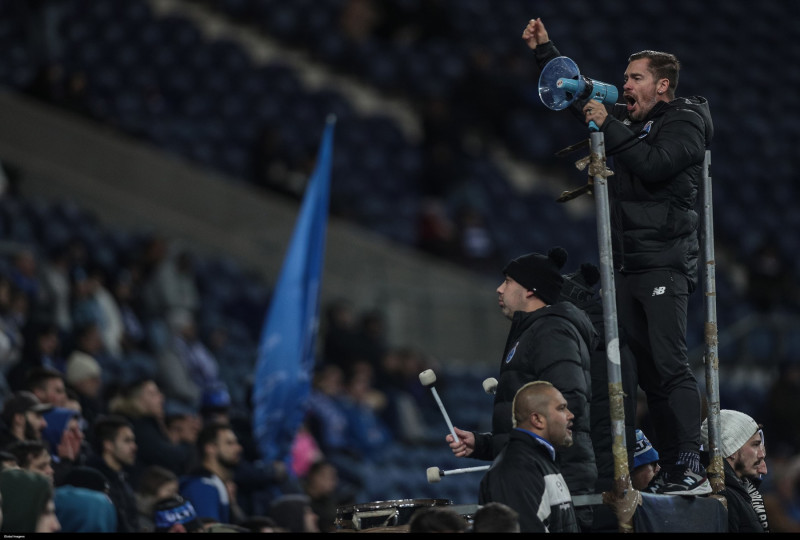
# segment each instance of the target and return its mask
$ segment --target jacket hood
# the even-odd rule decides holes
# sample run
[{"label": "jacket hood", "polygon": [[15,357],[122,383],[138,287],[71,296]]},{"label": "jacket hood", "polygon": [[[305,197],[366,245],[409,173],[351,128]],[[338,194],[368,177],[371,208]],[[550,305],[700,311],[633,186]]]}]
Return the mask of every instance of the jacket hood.
[{"label": "jacket hood", "polygon": [[49,480],[43,475],[20,469],[8,469],[0,473],[0,492],[3,493],[2,502],[3,521],[0,530],[4,533],[31,533],[35,531],[39,516],[44,510],[53,493]]},{"label": "jacket hood", "polygon": [[86,488],[66,485],[56,489],[54,498],[57,516],[62,527],[62,532],[111,533],[117,531],[117,518],[116,509],[109,496],[102,492]]},{"label": "jacket hood", "polygon": [[562,301],[550,306],[549,311],[551,315],[556,315],[564,318],[570,321],[578,331],[588,347],[591,348],[596,336],[596,331],[591,321],[585,312],[570,302],[566,301]]},{"label": "jacket hood", "polygon": [[515,312],[513,321],[515,325],[519,324],[521,328],[528,327],[541,317],[548,316],[558,316],[569,320],[575,327],[589,348],[593,347],[594,340],[597,333],[591,321],[585,312],[568,301],[560,301],[547,307],[541,308],[531,312],[525,312],[519,311]]},{"label": "jacket hood", "polygon": [[50,445],[51,454],[56,454],[58,446],[69,421],[73,418],[79,416],[79,413],[74,410],[60,407],[55,407],[43,415],[47,423],[47,425],[42,432],[42,436]]},{"label": "jacket hood", "polygon": [[713,138],[714,132],[713,124],[707,99],[701,96],[692,96],[688,97],[680,97],[675,99],[668,104],[671,106],[680,109],[688,109],[698,114],[703,120],[705,127],[705,131],[706,147],[710,146]]}]

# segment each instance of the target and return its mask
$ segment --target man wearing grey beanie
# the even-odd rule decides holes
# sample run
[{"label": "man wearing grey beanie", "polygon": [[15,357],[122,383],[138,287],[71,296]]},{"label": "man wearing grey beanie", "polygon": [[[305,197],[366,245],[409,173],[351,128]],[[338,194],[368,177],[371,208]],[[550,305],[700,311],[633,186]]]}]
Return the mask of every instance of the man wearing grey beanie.
[{"label": "man wearing grey beanie", "polygon": [[[725,482],[725,488],[721,493],[727,499],[728,532],[756,533],[765,531],[752,504],[751,498],[745,483],[747,478],[756,476],[765,456],[760,427],[749,415],[738,411],[722,409],[719,414],[720,433],[719,450],[723,458]],[[710,452],[711,448],[708,436],[708,418],[701,424],[701,440],[704,448]]]}]

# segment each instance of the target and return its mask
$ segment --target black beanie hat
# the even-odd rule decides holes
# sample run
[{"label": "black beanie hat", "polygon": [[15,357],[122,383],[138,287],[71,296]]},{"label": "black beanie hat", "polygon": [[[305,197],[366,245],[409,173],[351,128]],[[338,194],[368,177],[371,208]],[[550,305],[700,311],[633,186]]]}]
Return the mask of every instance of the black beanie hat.
[{"label": "black beanie hat", "polygon": [[558,302],[563,284],[563,278],[560,271],[568,257],[566,250],[560,247],[554,247],[548,251],[547,256],[537,253],[530,253],[519,257],[509,262],[502,272],[516,281],[526,289],[534,291],[537,296],[548,305]]},{"label": "black beanie hat", "polygon": [[109,483],[104,474],[97,469],[86,466],[73,466],[65,476],[62,484],[89,489],[105,493],[108,493],[110,489]]}]

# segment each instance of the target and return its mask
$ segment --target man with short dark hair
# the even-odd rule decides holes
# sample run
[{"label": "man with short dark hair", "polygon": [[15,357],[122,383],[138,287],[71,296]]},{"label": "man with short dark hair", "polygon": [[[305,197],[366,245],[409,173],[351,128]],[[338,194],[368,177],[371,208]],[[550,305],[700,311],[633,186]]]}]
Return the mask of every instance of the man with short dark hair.
[{"label": "man with short dark hair", "polygon": [[96,455],[89,460],[88,465],[100,471],[107,478],[109,485],[109,495],[117,510],[117,532],[127,533],[140,532],[138,521],[138,510],[134,491],[128,479],[128,474],[126,470],[134,465],[136,460],[137,445],[131,423],[124,417],[117,415],[106,415],[97,418],[92,427],[93,439]]},{"label": "man with short dark hair", "polygon": [[191,473],[180,479],[180,494],[191,502],[200,518],[211,518],[221,523],[232,523],[231,506],[236,503],[232,499],[227,483],[232,482],[233,471],[240,460],[242,449],[235,433],[229,424],[220,422],[212,422],[202,428],[197,438],[197,449],[201,465]]},{"label": "man with short dark hair", "polygon": [[25,379],[25,385],[26,389],[33,393],[43,403],[48,403],[56,407],[66,407],[68,399],[63,375],[55,369],[43,366],[38,366],[29,370]]},{"label": "man with short dark hair", "polygon": [[15,457],[19,468],[40,474],[48,478],[51,484],[54,484],[54,480],[55,474],[50,453],[44,441],[24,440],[13,442],[6,450]]},{"label": "man with short dark hair", "polygon": [[42,403],[32,392],[23,390],[14,393],[6,400],[0,418],[4,424],[0,430],[0,449],[4,449],[13,442],[24,440],[42,440],[42,430],[48,425],[42,414],[52,409],[54,405]]},{"label": "man with short dark hair", "polygon": [[200,417],[196,414],[185,411],[180,411],[164,415],[164,424],[169,436],[173,443],[178,444],[182,443],[195,445],[197,440],[198,435],[203,423]]},{"label": "man with short dark hair", "polygon": [[512,408],[513,427],[508,441],[480,482],[479,503],[500,502],[509,506],[519,514],[521,532],[580,532],[570,491],[560,471],[556,458],[556,449],[568,447],[573,443],[571,426],[574,416],[568,408],[566,399],[554,385],[546,381],[534,381],[526,384],[519,389],[514,398]]},{"label": "man with short dark hair", "polygon": [[2,450],[0,453],[0,471],[10,468],[19,468],[18,460],[15,455],[11,453],[6,450]]}]

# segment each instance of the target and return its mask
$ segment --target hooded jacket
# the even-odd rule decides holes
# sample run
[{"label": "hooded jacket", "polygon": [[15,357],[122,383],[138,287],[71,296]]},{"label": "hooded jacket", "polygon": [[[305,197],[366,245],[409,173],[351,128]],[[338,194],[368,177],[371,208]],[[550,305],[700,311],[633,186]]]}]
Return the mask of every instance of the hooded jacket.
[{"label": "hooded jacket", "polygon": [[[657,103],[643,120],[635,121],[629,119],[625,103],[609,107],[609,114],[600,129],[604,136],[606,152],[612,163],[614,172],[608,183],[611,212],[612,243],[615,269],[635,273],[658,269],[671,269],[682,273],[689,279],[691,290],[696,287],[698,278],[697,262],[699,251],[698,227],[699,219],[695,206],[702,178],[705,153],[713,138],[713,125],[707,100],[698,96]],[[541,70],[549,60],[561,55],[551,41],[535,48],[537,62]],[[583,121],[582,103],[571,104],[571,111]]]},{"label": "hooded jacket", "polygon": [[74,418],[79,418],[81,414],[74,410],[61,407],[56,407],[44,413],[43,416],[47,423],[46,427],[42,431],[42,437],[49,445],[50,453],[56,457],[58,454],[58,449],[62,438],[70,420]]},{"label": "hooded jacket", "polygon": [[8,469],[0,473],[0,491],[3,495],[2,500],[2,511],[3,517],[0,529],[3,533],[34,533],[41,515],[45,510],[48,503],[53,497],[53,491],[49,480],[43,475],[19,469]]},{"label": "hooded jacket", "polygon": [[80,419],[80,413],[68,408],[55,407],[42,415],[48,424],[42,431],[42,439],[47,445],[53,461],[54,477],[55,486],[65,484],[65,479],[73,468],[84,464],[90,451],[85,439],[81,444],[74,458],[67,458],[59,455],[59,448],[70,421],[74,418]]},{"label": "hooded jacket", "polygon": [[117,512],[112,501],[105,493],[86,488],[66,485],[56,489],[54,498],[57,516],[62,527],[61,532],[103,533],[112,533],[117,532]]},{"label": "hooded jacket", "polygon": [[586,314],[571,303],[560,302],[531,312],[515,311],[502,358],[495,397],[491,433],[475,433],[475,450],[471,457],[484,460],[493,460],[505,445],[512,428],[512,406],[515,393],[526,383],[537,380],[548,380],[563,394],[574,417],[572,429],[574,442],[571,447],[558,450],[557,460],[572,495],[593,493],[597,474],[590,432],[589,410],[591,398],[590,347],[596,335],[593,325]]}]

